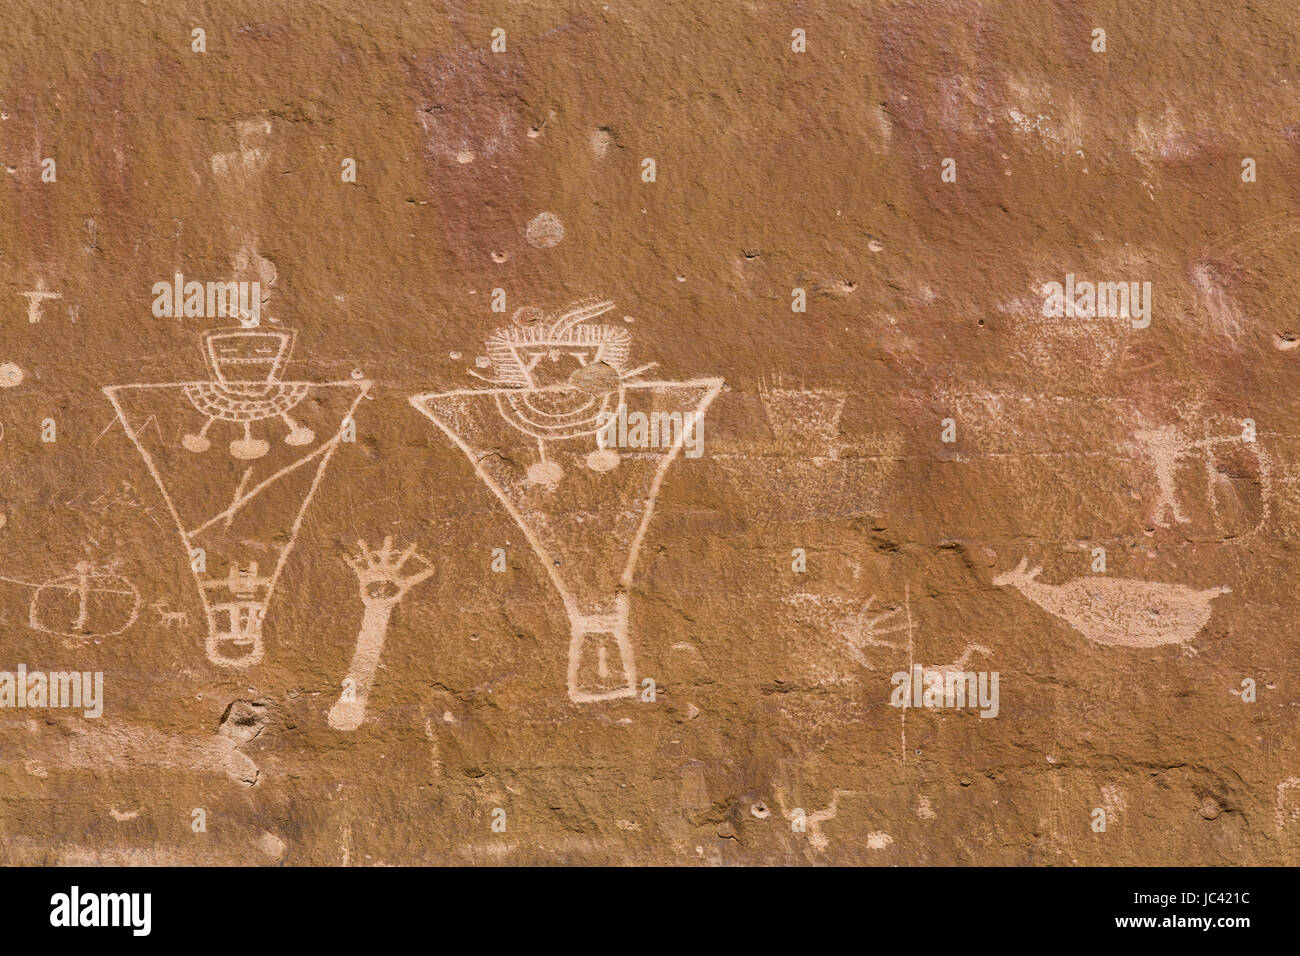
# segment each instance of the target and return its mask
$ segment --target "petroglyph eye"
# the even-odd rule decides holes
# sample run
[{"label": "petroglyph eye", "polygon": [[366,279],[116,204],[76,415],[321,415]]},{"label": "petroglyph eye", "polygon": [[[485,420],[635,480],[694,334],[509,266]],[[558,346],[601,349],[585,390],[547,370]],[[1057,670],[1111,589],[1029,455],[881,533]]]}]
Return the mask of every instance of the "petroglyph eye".
[{"label": "petroglyph eye", "polygon": [[384,599],[394,597],[401,593],[401,589],[397,584],[390,580],[372,581],[366,585],[366,593],[368,597]]},{"label": "petroglyph eye", "polygon": [[536,325],[546,318],[545,313],[541,308],[534,306],[524,306],[516,310],[512,315],[512,320],[517,326],[524,327],[531,327]]},{"label": "petroglyph eye", "polygon": [[617,390],[621,381],[618,371],[602,361],[589,364],[584,362],[581,368],[572,373],[568,380],[570,384],[584,392],[595,395],[602,395]]}]

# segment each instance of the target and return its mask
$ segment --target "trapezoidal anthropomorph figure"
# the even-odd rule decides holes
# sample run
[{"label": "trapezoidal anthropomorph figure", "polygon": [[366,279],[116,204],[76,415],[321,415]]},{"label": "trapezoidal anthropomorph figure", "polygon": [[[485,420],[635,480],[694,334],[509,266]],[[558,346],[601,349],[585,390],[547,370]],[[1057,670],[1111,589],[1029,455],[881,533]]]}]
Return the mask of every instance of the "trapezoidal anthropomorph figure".
[{"label": "trapezoidal anthropomorph figure", "polygon": [[358,370],[348,382],[283,381],[296,334],[290,330],[237,327],[209,330],[201,337],[208,378],[177,383],[117,385],[104,388],[124,428],[157,483],[178,528],[207,619],[207,656],[216,665],[243,667],[261,660],[263,623],[269,601],[299,533],[305,512],[345,431],[355,429],[351,417],[370,386]]},{"label": "trapezoidal anthropomorph figure", "polygon": [[723,387],[721,378],[704,378],[676,381],[645,378],[656,363],[631,367],[632,336],[626,327],[592,321],[614,309],[613,301],[592,299],[576,302],[554,317],[532,306],[516,311],[513,325],[495,330],[487,339],[487,355],[477,362],[490,373],[471,372],[488,386],[412,396],[411,402],[461,448],[486,486],[495,494],[524,533],[564,603],[570,624],[567,684],[569,697],[577,703],[633,696],[638,692],[629,620],[629,598],[636,564],[665,474],[680,452],[693,459],[702,453],[704,412]]}]

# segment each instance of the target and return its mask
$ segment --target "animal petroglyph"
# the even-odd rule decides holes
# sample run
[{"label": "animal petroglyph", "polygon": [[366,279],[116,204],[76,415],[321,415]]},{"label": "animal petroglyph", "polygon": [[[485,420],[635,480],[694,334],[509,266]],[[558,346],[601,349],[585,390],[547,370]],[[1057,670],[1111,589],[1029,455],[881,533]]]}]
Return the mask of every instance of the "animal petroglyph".
[{"label": "animal petroglyph", "polygon": [[52,578],[40,584],[1,576],[0,580],[30,588],[33,592],[29,610],[29,624],[35,631],[84,640],[116,635],[128,629],[137,619],[141,604],[140,594],[132,582],[116,572],[116,564],[100,565],[84,560],[78,563],[71,573]]},{"label": "animal petroglyph", "polygon": [[[435,569],[428,561],[416,553],[414,544],[399,554],[393,547],[392,538],[385,538],[381,548],[371,551],[363,540],[358,543],[359,555],[345,560],[357,575],[362,600],[365,608],[344,692],[329,713],[328,724],[339,730],[355,730],[362,722],[385,638],[393,610],[410,589],[432,575]],[[404,564],[413,560],[424,568],[411,573],[403,573]]]},{"label": "animal petroglyph", "polygon": [[[521,528],[564,603],[571,625],[567,684],[571,701],[586,702],[633,696],[638,692],[629,623],[629,595],[636,564],[665,474],[689,437],[700,440],[703,414],[724,385],[721,379],[705,378],[680,381],[647,380],[642,377],[655,363],[629,369],[631,334],[624,328],[590,321],[612,310],[614,302],[586,299],[553,318],[533,307],[517,310],[513,327],[496,330],[487,341],[487,375],[470,372],[493,387],[416,395],[410,401],[462,449],[481,478]],[[611,421],[630,421],[638,415],[650,422],[666,423],[658,441],[632,441],[612,440]]]},{"label": "animal petroglyph", "polygon": [[[207,656],[216,665],[243,667],[261,660],[263,619],[274,588],[296,540],[303,518],[328,464],[370,383],[355,373],[353,381],[324,383],[281,381],[294,341],[291,333],[238,328],[212,330],[202,336],[210,379],[178,383],[108,386],[104,390],[128,436],[139,450],[176,523],[208,621]],[[225,455],[213,450],[209,432],[217,422],[236,426]],[[254,435],[252,425],[270,420],[281,423],[278,442]],[[271,572],[262,576],[257,569],[269,559]],[[179,442],[166,440],[165,435],[182,435]]]},{"label": "animal petroglyph", "polygon": [[1095,576],[1076,579],[1061,585],[1044,584],[1036,580],[1041,567],[1028,570],[1026,558],[1015,568],[994,577],[993,584],[998,587],[1013,586],[1044,610],[1065,621],[1092,641],[1105,645],[1146,648],[1169,644],[1188,644],[1210,620],[1212,599],[1231,591],[1227,586],[1198,591],[1182,585]]},{"label": "animal petroglyph", "polygon": [[926,670],[945,674],[960,674],[966,671],[971,658],[977,653],[985,657],[992,657],[992,651],[983,645],[971,643],[966,645],[961,654],[951,663],[944,665],[933,665],[926,668]]},{"label": "animal petroglyph", "polygon": [[176,611],[168,610],[168,603],[162,600],[153,602],[150,606],[157,613],[160,624],[165,627],[189,627],[189,620],[187,612],[183,610]]},{"label": "animal petroglyph", "polygon": [[[829,847],[829,838],[821,831],[822,824],[837,817],[839,799],[843,796],[855,795],[858,791],[836,789],[832,791],[830,803],[822,809],[809,814],[804,812],[799,808],[788,808],[787,803],[788,797],[783,787],[776,786],[775,795],[784,817],[793,824],[798,824],[802,815],[803,825],[807,832],[810,845],[819,852],[823,852]],[[877,848],[883,848],[886,844],[882,842]]]}]

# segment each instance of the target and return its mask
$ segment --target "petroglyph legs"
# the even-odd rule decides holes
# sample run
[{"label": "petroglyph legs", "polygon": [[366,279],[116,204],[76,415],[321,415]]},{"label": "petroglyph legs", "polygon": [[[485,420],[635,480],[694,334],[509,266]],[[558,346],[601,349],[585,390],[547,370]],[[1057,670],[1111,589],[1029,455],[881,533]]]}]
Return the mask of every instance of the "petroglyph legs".
[{"label": "petroglyph legs", "polygon": [[636,688],[633,652],[629,636],[629,602],[627,594],[619,594],[615,600],[613,613],[588,615],[571,613],[571,636],[568,667],[568,692],[571,700],[581,703],[635,696]]},{"label": "petroglyph legs", "polygon": [[1217,526],[1219,519],[1220,494],[1216,464],[1216,450],[1224,446],[1244,448],[1256,460],[1261,497],[1259,518],[1254,525],[1238,535],[1242,538],[1258,533],[1270,515],[1272,491],[1270,460],[1255,441],[1246,442],[1239,436],[1210,437],[1195,442],[1187,438],[1174,426],[1167,425],[1156,428],[1139,430],[1134,434],[1138,451],[1151,462],[1156,482],[1156,499],[1146,518],[1148,528],[1169,528],[1192,521],[1180,504],[1177,483],[1177,470],[1180,462],[1195,455],[1204,456],[1207,498]]},{"label": "petroglyph legs", "polygon": [[175,611],[167,610],[169,605],[165,600],[154,601],[150,606],[156,611],[161,625],[165,627],[186,627],[190,624],[187,612],[183,610]]},{"label": "petroglyph legs", "polygon": [[1157,429],[1140,431],[1134,435],[1142,445],[1154,468],[1157,482],[1157,499],[1147,519],[1153,525],[1166,528],[1172,526],[1164,520],[1166,515],[1171,516],[1174,523],[1187,523],[1191,520],[1183,513],[1178,503],[1175,479],[1175,471],[1178,460],[1186,454],[1188,447],[1175,428],[1168,426]]}]

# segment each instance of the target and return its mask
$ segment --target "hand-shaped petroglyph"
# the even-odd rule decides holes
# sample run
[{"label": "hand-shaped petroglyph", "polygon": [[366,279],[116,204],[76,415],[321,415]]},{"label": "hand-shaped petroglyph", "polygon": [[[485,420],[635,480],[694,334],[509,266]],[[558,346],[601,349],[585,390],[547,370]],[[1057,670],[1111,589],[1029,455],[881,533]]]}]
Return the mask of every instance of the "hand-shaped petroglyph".
[{"label": "hand-shaped petroglyph", "polygon": [[[432,575],[435,570],[431,563],[417,554],[415,544],[398,554],[394,548],[391,537],[386,537],[381,548],[371,551],[364,540],[358,542],[359,556],[345,559],[357,575],[361,596],[365,609],[350,670],[342,694],[329,713],[328,721],[331,727],[340,730],[354,730],[362,722],[392,611],[410,589]],[[424,566],[422,570],[404,575],[403,566],[412,559]]]}]

